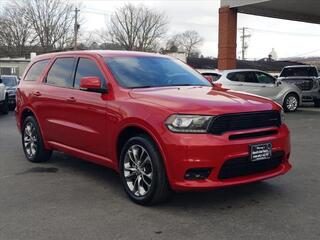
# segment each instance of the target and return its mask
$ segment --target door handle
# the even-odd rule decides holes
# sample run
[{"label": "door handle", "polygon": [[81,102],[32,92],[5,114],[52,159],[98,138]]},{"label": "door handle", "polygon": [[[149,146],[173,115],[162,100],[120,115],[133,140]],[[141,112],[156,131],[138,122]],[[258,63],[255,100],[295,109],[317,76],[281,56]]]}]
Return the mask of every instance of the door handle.
[{"label": "door handle", "polygon": [[34,92],[33,91],[32,95],[37,97],[41,96],[41,93],[38,91]]},{"label": "door handle", "polygon": [[76,102],[76,99],[74,97],[70,97],[65,100],[68,102]]},{"label": "door handle", "polygon": [[260,86],[265,88],[267,86],[265,85]]}]

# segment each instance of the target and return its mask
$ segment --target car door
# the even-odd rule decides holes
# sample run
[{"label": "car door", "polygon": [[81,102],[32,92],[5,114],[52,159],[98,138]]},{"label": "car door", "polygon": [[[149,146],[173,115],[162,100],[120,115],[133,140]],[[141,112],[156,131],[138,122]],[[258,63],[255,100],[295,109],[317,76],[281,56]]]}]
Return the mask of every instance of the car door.
[{"label": "car door", "polygon": [[34,104],[37,112],[41,121],[45,138],[51,143],[63,146],[74,146],[74,138],[72,129],[74,126],[74,117],[71,112],[73,103],[71,98],[73,94],[73,80],[76,58],[72,56],[68,57],[59,57],[53,60],[53,62],[44,79],[42,84],[37,89],[34,95],[37,99]]},{"label": "car door", "polygon": [[67,95],[71,100],[69,108],[73,124],[70,132],[73,136],[70,145],[82,151],[93,154],[106,157],[108,152],[107,145],[107,94],[105,93],[92,92],[80,90],[80,80],[84,77],[98,77],[101,82],[101,86],[106,86],[106,80],[101,68],[94,58],[87,56],[78,58],[74,79],[74,89],[71,95]]},{"label": "car door", "polygon": [[282,86],[276,84],[276,79],[273,77],[263,72],[257,71],[255,73],[254,71],[257,81],[256,88],[256,94],[262,96],[267,97],[273,99],[278,95],[281,90]]},{"label": "car door", "polygon": [[255,75],[251,73],[253,72],[239,71],[235,71],[227,74],[227,79],[226,84],[222,84],[226,87],[236,91],[240,91],[244,92],[253,93],[255,92],[254,86],[252,83],[256,82]]}]

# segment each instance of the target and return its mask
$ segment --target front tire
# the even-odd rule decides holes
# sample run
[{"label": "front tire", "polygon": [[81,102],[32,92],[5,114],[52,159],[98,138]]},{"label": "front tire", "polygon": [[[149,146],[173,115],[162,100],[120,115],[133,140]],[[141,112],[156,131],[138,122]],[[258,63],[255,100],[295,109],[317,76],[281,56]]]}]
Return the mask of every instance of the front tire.
[{"label": "front tire", "polygon": [[28,116],[24,121],[22,131],[22,143],[24,152],[26,157],[30,162],[37,163],[44,162],[50,159],[52,152],[52,151],[45,149],[39,126],[36,120],[33,116]]},{"label": "front tire", "polygon": [[293,93],[289,93],[285,98],[284,100],[283,107],[284,111],[287,112],[295,112],[299,106],[299,96],[298,98],[297,94]]},{"label": "front tire", "polygon": [[314,106],[318,108],[320,107],[320,99],[315,99],[314,102]]},{"label": "front tire", "polygon": [[9,110],[9,107],[8,98],[6,95],[6,97],[1,108],[1,112],[4,114],[8,114]]},{"label": "front tire", "polygon": [[121,181],[125,191],[131,200],[142,205],[152,205],[166,200],[169,196],[171,191],[168,182],[165,169],[162,158],[154,142],[146,135],[140,135],[131,138],[125,143],[120,155],[120,173]]}]

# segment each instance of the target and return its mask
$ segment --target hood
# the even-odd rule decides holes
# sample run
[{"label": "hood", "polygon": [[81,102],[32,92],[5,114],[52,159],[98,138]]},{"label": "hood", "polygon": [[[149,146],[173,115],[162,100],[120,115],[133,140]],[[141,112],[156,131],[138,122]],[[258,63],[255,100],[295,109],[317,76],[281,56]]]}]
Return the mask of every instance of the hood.
[{"label": "hood", "polygon": [[176,113],[191,114],[204,114],[215,115],[219,114],[243,112],[260,111],[279,109],[279,106],[275,103],[268,99],[248,94],[224,89],[216,90],[210,87],[163,87],[161,88],[137,89],[131,90],[129,94],[132,98],[159,105]]},{"label": "hood", "polygon": [[16,91],[17,87],[18,86],[6,86],[6,90],[12,90]]}]

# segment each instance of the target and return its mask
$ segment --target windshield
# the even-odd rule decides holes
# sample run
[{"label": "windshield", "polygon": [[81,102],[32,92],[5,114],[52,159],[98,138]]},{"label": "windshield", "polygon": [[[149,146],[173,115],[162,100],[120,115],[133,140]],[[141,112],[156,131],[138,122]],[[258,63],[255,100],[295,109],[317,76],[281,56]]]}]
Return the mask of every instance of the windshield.
[{"label": "windshield", "polygon": [[9,87],[13,87],[17,85],[17,81],[15,76],[1,76],[2,81],[4,85]]},{"label": "windshield", "polygon": [[287,67],[289,68],[284,68],[282,72],[281,73],[280,77],[296,77],[294,76],[300,77],[304,77],[302,76],[309,77],[318,77],[318,74],[316,68],[312,67]]},{"label": "windshield", "polygon": [[108,66],[118,82],[122,87],[129,88],[163,87],[166,86],[212,86],[205,78],[190,67],[177,60],[161,57],[109,57],[105,59]]}]

